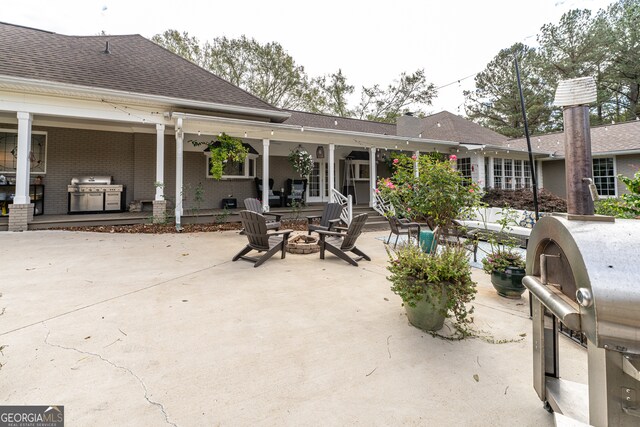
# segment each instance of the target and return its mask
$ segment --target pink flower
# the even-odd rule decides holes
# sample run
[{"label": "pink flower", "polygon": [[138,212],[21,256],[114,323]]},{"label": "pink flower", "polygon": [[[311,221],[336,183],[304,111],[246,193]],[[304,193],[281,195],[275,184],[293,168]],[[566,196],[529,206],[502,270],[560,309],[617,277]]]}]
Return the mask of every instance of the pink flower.
[{"label": "pink flower", "polygon": [[469,191],[470,193],[474,193],[474,189],[472,188],[470,188]]},{"label": "pink flower", "polygon": [[407,208],[407,211],[410,212],[411,210],[411,208]]},{"label": "pink flower", "polygon": [[375,190],[375,193],[380,193],[380,191],[377,187]]},{"label": "pink flower", "polygon": [[393,160],[393,164],[397,164],[399,161],[397,158]]},{"label": "pink flower", "polygon": [[450,155],[449,160],[451,161],[455,161],[457,160],[457,156],[455,155]]},{"label": "pink flower", "polygon": [[414,159],[414,162],[417,158],[416,155],[412,155],[411,157],[413,161]]}]

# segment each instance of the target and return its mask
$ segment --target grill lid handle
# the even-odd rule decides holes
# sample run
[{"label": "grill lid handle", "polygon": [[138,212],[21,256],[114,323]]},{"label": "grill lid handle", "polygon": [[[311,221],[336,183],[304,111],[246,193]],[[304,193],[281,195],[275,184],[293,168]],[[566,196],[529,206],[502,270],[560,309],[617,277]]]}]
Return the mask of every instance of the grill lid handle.
[{"label": "grill lid handle", "polygon": [[575,331],[581,331],[581,324],[580,313],[565,301],[557,295],[550,291],[548,287],[542,284],[539,279],[533,276],[525,276],[522,282],[525,287],[534,295],[538,298],[543,305],[552,312],[555,316],[559,318],[561,322],[569,328]]}]

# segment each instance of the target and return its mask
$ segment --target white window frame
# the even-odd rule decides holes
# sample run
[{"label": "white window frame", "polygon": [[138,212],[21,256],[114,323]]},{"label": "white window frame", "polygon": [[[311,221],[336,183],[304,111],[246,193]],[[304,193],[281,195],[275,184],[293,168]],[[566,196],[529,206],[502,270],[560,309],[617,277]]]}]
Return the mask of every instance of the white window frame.
[{"label": "white window frame", "polygon": [[601,195],[598,188],[598,196],[601,198],[614,198],[618,197],[617,173],[617,162],[616,156],[598,156],[592,158],[592,174],[594,181],[595,185],[595,181],[594,164],[595,160],[602,160],[611,159],[613,167],[613,175],[612,175],[614,186],[614,195]]},{"label": "white window frame", "polygon": [[[44,135],[44,149],[43,158],[40,160],[43,165],[43,171],[34,171],[30,166],[30,175],[43,175],[47,173],[47,162],[48,140],[48,133],[44,131],[35,131],[31,130],[32,138],[32,152],[33,150],[33,135]],[[18,135],[18,131],[15,129],[0,129],[0,133],[10,133]],[[6,174],[10,175],[12,174],[16,174],[16,170],[0,170],[0,174]],[[16,148],[15,146],[16,154],[18,148],[16,143]]]},{"label": "white window frame", "polygon": [[367,160],[355,160],[350,163],[353,165],[354,175],[353,179],[356,181],[368,181],[370,180],[369,176],[363,177],[360,176],[360,166],[366,166],[369,171],[369,175],[370,175],[371,169],[370,162]]},{"label": "white window frame", "polygon": [[469,184],[473,182],[472,179],[472,165],[470,157],[464,157],[462,158],[458,157],[456,163],[456,168],[461,175]]},{"label": "white window frame", "polygon": [[[254,179],[257,175],[257,161],[258,155],[249,153],[245,159],[244,164],[244,175],[222,175],[221,180],[239,179]],[[213,179],[213,177],[210,172],[210,161],[211,155],[208,151],[205,158],[205,164],[206,178]],[[253,170],[251,170],[250,165],[253,164]],[[252,159],[253,163],[250,163]]]}]

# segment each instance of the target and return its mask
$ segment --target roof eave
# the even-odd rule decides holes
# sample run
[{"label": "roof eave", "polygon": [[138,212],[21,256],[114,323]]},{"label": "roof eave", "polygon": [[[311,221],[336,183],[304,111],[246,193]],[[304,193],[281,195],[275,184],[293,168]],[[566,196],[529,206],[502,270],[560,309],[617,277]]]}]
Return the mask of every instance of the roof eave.
[{"label": "roof eave", "polygon": [[268,118],[280,123],[290,117],[290,113],[282,111],[239,106],[178,98],[156,95],[86,86],[42,80],[31,79],[4,75],[0,75],[0,87],[22,91],[30,89],[38,93],[48,93],[69,96],[89,96],[102,99],[107,98],[113,98],[146,104],[202,109],[224,113],[249,115]]}]

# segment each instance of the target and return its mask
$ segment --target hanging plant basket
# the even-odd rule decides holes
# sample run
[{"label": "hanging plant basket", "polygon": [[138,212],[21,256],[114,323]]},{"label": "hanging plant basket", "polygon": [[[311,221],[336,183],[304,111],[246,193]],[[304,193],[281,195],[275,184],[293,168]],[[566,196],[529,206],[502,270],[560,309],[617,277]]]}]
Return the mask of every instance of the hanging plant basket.
[{"label": "hanging plant basket", "polygon": [[298,146],[298,147],[290,152],[288,159],[292,166],[295,171],[299,174],[301,178],[308,178],[313,168],[313,161],[312,157],[302,146]]},{"label": "hanging plant basket", "polygon": [[236,162],[244,162],[249,151],[243,144],[241,138],[232,137],[223,132],[215,141],[205,142],[196,141],[194,140],[190,141],[194,146],[207,145],[210,152],[210,173],[211,177],[218,180],[222,178],[225,163],[229,161]]}]

